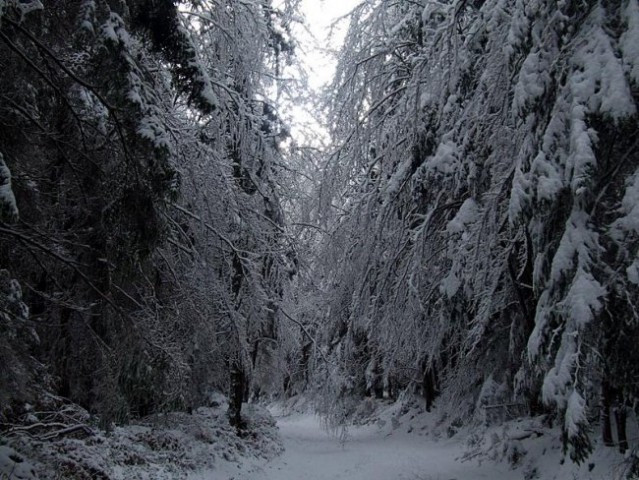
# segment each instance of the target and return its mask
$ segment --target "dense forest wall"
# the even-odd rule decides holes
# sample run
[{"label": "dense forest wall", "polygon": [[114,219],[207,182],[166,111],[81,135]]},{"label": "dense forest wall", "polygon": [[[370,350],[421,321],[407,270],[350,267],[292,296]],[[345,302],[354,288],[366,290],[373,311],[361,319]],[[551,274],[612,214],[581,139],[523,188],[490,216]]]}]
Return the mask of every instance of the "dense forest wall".
[{"label": "dense forest wall", "polygon": [[587,430],[601,416],[605,443],[611,444],[610,411],[614,407],[620,427],[625,423],[625,408],[636,404],[639,326],[636,305],[639,282],[637,199],[639,152],[637,143],[639,90],[639,6],[637,1],[463,1],[437,2],[365,2],[354,10],[329,99],[331,132],[336,144],[321,187],[317,220],[329,233],[319,234],[314,283],[325,307],[315,323],[327,364],[318,356],[319,385],[340,402],[327,402],[326,411],[340,417],[353,399],[375,394],[395,395],[406,387],[423,393],[429,409],[434,402],[454,418],[465,419],[485,406],[516,405],[522,414],[550,413],[558,420],[574,459],[581,460],[589,448]]},{"label": "dense forest wall", "polygon": [[27,402],[38,403],[50,392],[99,414],[104,424],[161,410],[184,409],[202,404],[212,389],[235,392],[235,422],[239,424],[239,407],[247,393],[275,387],[254,374],[279,359],[279,315],[276,309],[292,270],[292,255],[279,201],[278,169],[281,126],[267,93],[281,63],[292,53],[287,10],[277,10],[268,2],[175,2],[171,0],[83,0],[29,1],[1,0],[0,5],[0,361],[0,415],[4,418],[20,416]]}]

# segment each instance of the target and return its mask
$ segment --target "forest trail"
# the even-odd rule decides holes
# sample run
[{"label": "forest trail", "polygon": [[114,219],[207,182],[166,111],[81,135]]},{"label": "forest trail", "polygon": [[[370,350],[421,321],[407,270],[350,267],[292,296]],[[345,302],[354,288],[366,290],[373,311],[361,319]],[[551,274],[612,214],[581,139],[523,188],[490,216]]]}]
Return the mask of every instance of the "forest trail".
[{"label": "forest trail", "polygon": [[265,465],[253,468],[250,472],[231,477],[235,480],[426,480],[474,480],[489,479],[500,480],[521,479],[521,472],[510,471],[507,465],[496,465],[489,461],[480,466],[476,461],[461,462],[455,459],[462,455],[464,449],[456,438],[436,440],[416,433],[406,433],[400,430],[388,434],[375,426],[358,427],[351,430],[344,446],[333,436],[328,435],[321,427],[318,417],[310,414],[279,417],[278,423],[286,452]]}]

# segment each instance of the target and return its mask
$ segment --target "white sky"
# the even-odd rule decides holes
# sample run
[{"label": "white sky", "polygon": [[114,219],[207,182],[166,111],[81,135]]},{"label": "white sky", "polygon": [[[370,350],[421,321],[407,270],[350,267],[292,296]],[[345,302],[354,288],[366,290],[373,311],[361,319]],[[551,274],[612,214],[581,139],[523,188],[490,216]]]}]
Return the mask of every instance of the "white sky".
[{"label": "white sky", "polygon": [[310,38],[307,34],[300,37],[306,43],[301,50],[305,50],[302,59],[306,63],[311,75],[309,80],[313,88],[318,88],[329,82],[332,78],[334,70],[334,60],[326,50],[337,49],[341,46],[345,29],[347,25],[346,21],[341,22],[341,28],[334,32],[330,39],[330,26],[339,18],[349,13],[362,0],[302,0],[302,9],[307,21],[310,32],[316,39]]},{"label": "white sky", "polygon": [[[339,18],[348,13],[363,0],[302,0],[302,12],[306,20],[308,31],[299,26],[293,32],[300,45],[296,52],[308,75],[309,97],[316,98],[322,87],[330,83],[334,75],[336,59],[331,53],[340,48],[348,21],[342,21],[339,28],[330,35],[330,26]],[[309,100],[300,99],[297,103],[287,106],[284,113],[290,126],[293,137],[300,143],[315,143],[304,131],[310,131],[326,139],[327,135],[325,129],[321,127],[315,109]]]}]

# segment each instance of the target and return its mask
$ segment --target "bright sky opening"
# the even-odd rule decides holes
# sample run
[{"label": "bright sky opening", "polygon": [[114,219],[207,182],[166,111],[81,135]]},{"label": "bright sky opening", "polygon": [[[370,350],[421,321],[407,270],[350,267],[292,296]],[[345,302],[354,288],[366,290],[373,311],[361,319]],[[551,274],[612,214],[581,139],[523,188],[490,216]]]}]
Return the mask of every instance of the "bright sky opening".
[{"label": "bright sky opening", "polygon": [[336,52],[341,47],[348,24],[348,20],[344,20],[335,25],[336,21],[350,13],[362,0],[302,0],[302,12],[306,20],[307,29],[297,24],[294,33],[299,45],[297,54],[308,76],[308,91],[305,98],[294,99],[294,103],[286,106],[284,114],[291,129],[292,136],[300,144],[315,144],[320,138],[325,140],[328,136],[317,108],[313,103],[319,96],[322,88],[329,84],[333,79],[337,60]]}]

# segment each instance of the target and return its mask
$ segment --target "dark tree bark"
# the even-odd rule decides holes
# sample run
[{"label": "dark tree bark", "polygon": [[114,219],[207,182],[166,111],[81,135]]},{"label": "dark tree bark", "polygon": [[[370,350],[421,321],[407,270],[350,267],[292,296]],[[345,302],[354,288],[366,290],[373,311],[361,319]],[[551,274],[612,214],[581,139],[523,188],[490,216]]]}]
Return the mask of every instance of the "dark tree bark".
[{"label": "dark tree bark", "polygon": [[381,381],[377,381],[373,389],[375,398],[378,399],[382,399],[383,397],[383,384]]},{"label": "dark tree bark", "polygon": [[615,423],[616,421],[618,439],[619,451],[623,454],[627,451],[628,447],[627,433],[626,429],[627,411],[625,405],[620,405],[614,409]]},{"label": "dark tree bark", "polygon": [[610,410],[612,402],[612,394],[610,386],[607,381],[603,381],[601,389],[601,417],[602,439],[605,446],[613,446],[613,442],[610,417]]},{"label": "dark tree bark", "polygon": [[387,386],[388,398],[392,400],[396,400],[398,396],[397,388],[395,380],[389,374],[387,382]]},{"label": "dark tree bark", "polygon": [[71,310],[67,308],[61,308],[60,323],[61,332],[59,338],[59,347],[56,353],[57,355],[59,377],[58,386],[58,394],[66,398],[71,398],[71,382],[70,373],[68,368],[70,352],[69,346],[72,340],[71,337],[70,326]]},{"label": "dark tree bark", "polygon": [[423,380],[423,394],[426,404],[426,411],[430,412],[437,394],[437,377],[435,368],[433,367],[428,368],[424,371]]},{"label": "dark tree bark", "polygon": [[228,408],[229,423],[238,430],[242,427],[241,410],[244,397],[246,378],[244,371],[241,364],[241,360],[237,359],[232,361],[230,372],[229,410]]}]

